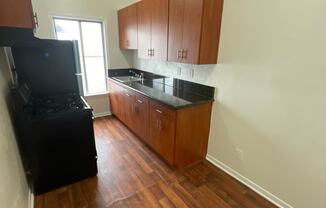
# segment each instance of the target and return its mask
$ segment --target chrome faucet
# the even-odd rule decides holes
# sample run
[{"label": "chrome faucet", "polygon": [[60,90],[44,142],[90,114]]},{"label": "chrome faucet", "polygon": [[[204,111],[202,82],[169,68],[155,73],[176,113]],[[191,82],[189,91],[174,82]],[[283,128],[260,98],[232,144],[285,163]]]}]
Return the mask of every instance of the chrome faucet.
[{"label": "chrome faucet", "polygon": [[140,75],[134,71],[130,70],[129,72],[135,76],[133,77],[140,77]]}]

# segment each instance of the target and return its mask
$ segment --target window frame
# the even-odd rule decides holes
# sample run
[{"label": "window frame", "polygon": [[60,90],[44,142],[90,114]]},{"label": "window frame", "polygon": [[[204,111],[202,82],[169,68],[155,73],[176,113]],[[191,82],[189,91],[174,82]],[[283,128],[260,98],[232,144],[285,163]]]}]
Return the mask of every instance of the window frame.
[{"label": "window frame", "polygon": [[[88,97],[107,94],[108,92],[108,85],[107,81],[108,71],[107,72],[108,64],[107,42],[106,37],[106,25],[105,21],[99,18],[85,18],[81,17],[65,16],[51,15],[50,17],[52,21],[53,31],[54,35],[54,38],[58,40],[55,22],[55,20],[61,20],[76,21],[78,22],[80,37],[82,54],[80,54],[83,60],[83,69],[82,73],[83,85],[83,90],[86,97]],[[86,68],[84,50],[82,31],[82,22],[86,22],[97,23],[101,24],[101,28],[103,48],[104,69],[105,75],[104,79],[105,83],[105,89],[103,92],[95,93],[89,93]]]}]

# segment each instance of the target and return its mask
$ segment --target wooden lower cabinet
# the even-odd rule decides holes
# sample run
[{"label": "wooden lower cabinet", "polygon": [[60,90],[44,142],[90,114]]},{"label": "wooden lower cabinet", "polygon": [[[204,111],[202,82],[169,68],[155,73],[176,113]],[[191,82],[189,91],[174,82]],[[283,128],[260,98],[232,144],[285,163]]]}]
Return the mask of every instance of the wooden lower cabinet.
[{"label": "wooden lower cabinet", "polygon": [[112,81],[109,82],[110,91],[109,95],[112,113],[136,134],[171,166],[179,169],[204,159],[206,157],[210,125],[212,103],[205,103],[181,109],[175,109],[153,100],[131,90],[127,89]]},{"label": "wooden lower cabinet", "polygon": [[175,148],[174,147],[175,141],[176,115],[175,111],[163,106],[156,102],[151,101],[150,108],[150,137],[152,141],[152,146],[160,156],[164,158],[171,166],[174,166],[174,152]]},{"label": "wooden lower cabinet", "polygon": [[133,131],[146,143],[151,146],[152,145],[152,141],[150,140],[149,133],[149,99],[145,97],[140,95],[136,95],[135,97],[134,106],[134,113],[132,114],[134,123],[133,126]]},{"label": "wooden lower cabinet", "polygon": [[109,87],[110,91],[109,95],[110,101],[110,106],[112,114],[113,114],[119,119],[124,122],[125,122],[125,109],[124,105],[125,101],[123,94],[124,94],[124,88],[118,85],[113,83],[114,82],[109,82]]}]

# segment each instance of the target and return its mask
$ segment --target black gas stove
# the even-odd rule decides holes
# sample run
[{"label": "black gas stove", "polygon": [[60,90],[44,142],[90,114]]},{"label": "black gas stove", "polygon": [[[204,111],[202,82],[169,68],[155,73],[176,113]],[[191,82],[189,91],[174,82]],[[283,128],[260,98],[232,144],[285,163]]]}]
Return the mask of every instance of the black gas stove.
[{"label": "black gas stove", "polygon": [[41,194],[76,182],[86,178],[95,176],[97,173],[97,156],[94,136],[93,121],[93,114],[92,109],[81,96],[83,87],[80,84],[80,69],[78,49],[74,42],[68,41],[44,40],[46,43],[50,43],[51,47],[20,47],[12,48],[13,56],[15,63],[18,80],[18,85],[17,89],[12,90],[11,96],[12,102],[12,113],[16,131],[17,140],[26,172],[35,195]]}]

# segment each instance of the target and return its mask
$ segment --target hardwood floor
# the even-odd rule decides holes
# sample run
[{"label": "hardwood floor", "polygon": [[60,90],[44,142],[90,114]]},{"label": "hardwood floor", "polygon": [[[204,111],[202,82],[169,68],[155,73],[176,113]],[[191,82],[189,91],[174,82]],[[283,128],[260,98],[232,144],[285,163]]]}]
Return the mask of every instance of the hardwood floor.
[{"label": "hardwood floor", "polygon": [[211,208],[215,207],[220,208],[269,208],[276,207],[217,168],[205,161],[183,170],[179,171],[175,171],[170,168],[163,162],[146,146],[132,133],[121,123],[115,117],[107,117],[94,120],[94,125],[96,137],[96,142],[98,154],[98,162],[99,172],[97,177],[90,178],[46,194],[35,197],[35,204],[36,208],[114,208],[118,207],[125,208],[161,207],[165,208],[176,207],[185,208],[189,207],[198,208]]}]

